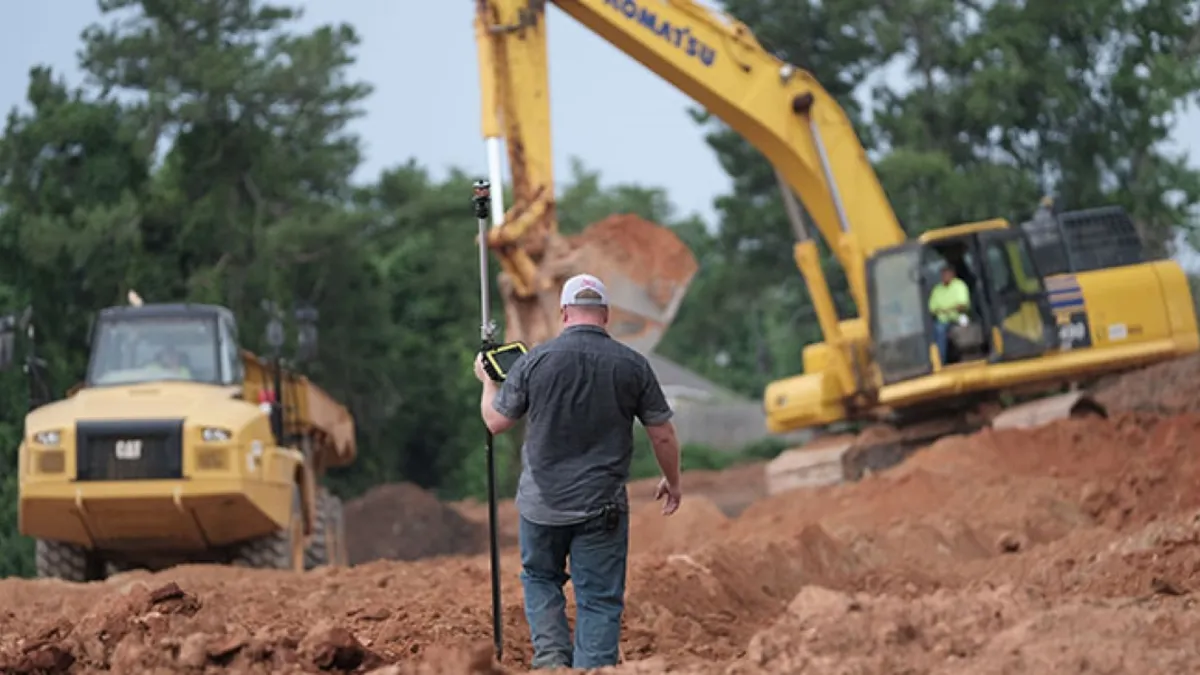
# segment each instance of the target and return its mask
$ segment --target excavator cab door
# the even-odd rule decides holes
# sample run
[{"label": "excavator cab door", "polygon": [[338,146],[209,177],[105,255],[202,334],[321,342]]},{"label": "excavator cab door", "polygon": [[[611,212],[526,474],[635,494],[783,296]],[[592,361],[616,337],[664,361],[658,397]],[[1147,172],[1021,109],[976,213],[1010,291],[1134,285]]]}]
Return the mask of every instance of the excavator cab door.
[{"label": "excavator cab door", "polygon": [[925,246],[919,243],[909,243],[878,252],[866,264],[870,310],[870,331],[874,354],[873,359],[878,366],[883,384],[887,385],[930,374],[932,370],[929,349],[932,333],[932,323],[926,308],[927,293],[921,272]]},{"label": "excavator cab door", "polygon": [[1054,322],[1043,280],[1033,259],[1027,237],[1017,229],[981,233],[980,240],[986,280],[989,318],[992,329],[992,361],[1007,361],[1031,358],[1044,354],[1052,344]]}]

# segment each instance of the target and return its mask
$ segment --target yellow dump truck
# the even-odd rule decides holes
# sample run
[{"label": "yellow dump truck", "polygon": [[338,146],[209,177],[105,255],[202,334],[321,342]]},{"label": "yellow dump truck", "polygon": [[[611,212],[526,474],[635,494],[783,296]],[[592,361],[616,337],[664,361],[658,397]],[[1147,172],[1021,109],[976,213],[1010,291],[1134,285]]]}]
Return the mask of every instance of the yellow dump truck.
[{"label": "yellow dump truck", "polygon": [[114,572],[135,567],[155,569],[185,562],[205,562],[301,571],[325,564],[346,564],[341,503],[318,482],[326,469],[351,464],[356,454],[353,420],[348,410],[304,376],[278,368],[279,359],[265,360],[239,347],[236,321],[227,307],[197,304],[138,304],[103,309],[94,321],[86,379],[63,399],[36,408],[27,414],[19,456],[19,531],[36,539],[37,575],[77,581],[99,580]]}]

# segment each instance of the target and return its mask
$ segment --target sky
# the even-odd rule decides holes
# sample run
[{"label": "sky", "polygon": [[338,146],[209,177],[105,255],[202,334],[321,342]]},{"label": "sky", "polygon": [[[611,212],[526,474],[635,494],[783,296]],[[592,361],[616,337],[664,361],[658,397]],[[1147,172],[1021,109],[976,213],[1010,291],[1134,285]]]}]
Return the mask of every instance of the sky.
[{"label": "sky", "polygon": [[[470,0],[294,0],[288,3],[305,7],[301,28],[332,22],[347,22],[355,26],[363,40],[350,76],[373,83],[375,92],[365,103],[366,115],[356,126],[366,145],[366,160],[355,179],[368,181],[383,169],[415,159],[440,178],[451,166],[486,176],[486,153],[480,130],[480,99]],[[697,212],[711,223],[716,221],[712,201],[729,189],[729,181],[703,139],[703,130],[685,114],[691,100],[552,6],[547,10],[555,167],[560,184],[569,177],[568,157],[576,156],[601,174],[603,183],[631,182],[664,187],[682,213]],[[48,64],[74,85],[82,82],[76,63],[82,29],[101,18],[94,0],[57,0],[53,2],[11,2],[0,25],[0,106],[6,112],[24,100],[30,66]],[[1193,109],[1180,120],[1172,145],[1196,157],[1192,162],[1200,166],[1200,111]]]}]

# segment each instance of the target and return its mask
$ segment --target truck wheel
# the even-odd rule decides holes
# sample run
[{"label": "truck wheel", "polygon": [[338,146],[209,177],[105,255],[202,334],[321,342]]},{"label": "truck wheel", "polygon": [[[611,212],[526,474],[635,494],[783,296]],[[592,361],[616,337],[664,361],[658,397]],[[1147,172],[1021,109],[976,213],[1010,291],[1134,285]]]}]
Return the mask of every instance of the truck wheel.
[{"label": "truck wheel", "polygon": [[302,506],[299,485],[292,485],[292,507],[288,526],[269,535],[238,545],[233,553],[232,565],[261,569],[291,570],[299,572],[304,570],[304,543]]},{"label": "truck wheel", "polygon": [[340,510],[340,501],[323,486],[318,486],[315,512],[316,518],[310,543],[305,555],[305,568],[310,570],[323,565],[337,565],[336,555],[340,533],[338,525],[338,514]]},{"label": "truck wheel", "polygon": [[55,578],[73,582],[86,582],[105,579],[103,564],[95,553],[79,545],[49,540],[37,539],[35,545],[35,562],[37,577],[42,578]]},{"label": "truck wheel", "polygon": [[126,562],[106,561],[104,565],[105,575],[107,577],[111,577],[123,573],[139,569],[142,567],[133,563]]}]

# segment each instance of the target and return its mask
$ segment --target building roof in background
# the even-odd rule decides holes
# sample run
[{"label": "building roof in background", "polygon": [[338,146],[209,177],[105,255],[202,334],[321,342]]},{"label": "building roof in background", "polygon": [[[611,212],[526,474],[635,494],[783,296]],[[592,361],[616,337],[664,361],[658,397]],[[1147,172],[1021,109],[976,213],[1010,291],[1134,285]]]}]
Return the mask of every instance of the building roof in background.
[{"label": "building roof in background", "polygon": [[651,366],[654,371],[665,394],[669,397],[677,397],[700,400],[712,400],[730,402],[751,402],[748,398],[725,388],[660,355],[653,353],[647,356]]}]

